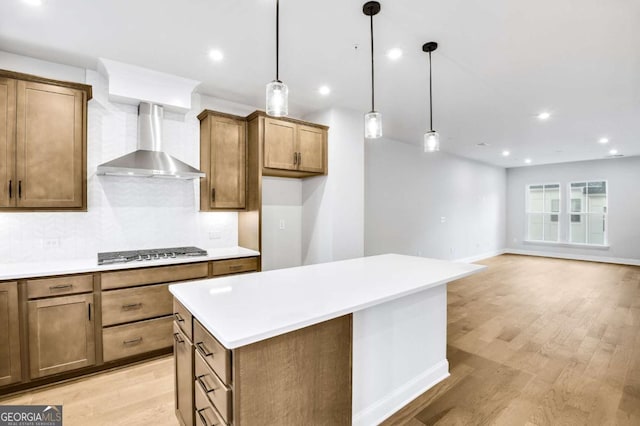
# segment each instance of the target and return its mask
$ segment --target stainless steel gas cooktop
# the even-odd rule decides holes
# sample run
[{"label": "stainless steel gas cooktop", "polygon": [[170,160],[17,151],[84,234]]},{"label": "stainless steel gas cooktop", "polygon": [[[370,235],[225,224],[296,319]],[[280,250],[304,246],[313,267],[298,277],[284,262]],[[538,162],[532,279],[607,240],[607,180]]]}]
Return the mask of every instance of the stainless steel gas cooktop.
[{"label": "stainless steel gas cooktop", "polygon": [[136,261],[146,261],[181,258],[199,256],[207,256],[207,251],[196,247],[178,247],[174,248],[167,248],[113,252],[98,253],[98,264],[101,265],[119,263],[124,263]]}]

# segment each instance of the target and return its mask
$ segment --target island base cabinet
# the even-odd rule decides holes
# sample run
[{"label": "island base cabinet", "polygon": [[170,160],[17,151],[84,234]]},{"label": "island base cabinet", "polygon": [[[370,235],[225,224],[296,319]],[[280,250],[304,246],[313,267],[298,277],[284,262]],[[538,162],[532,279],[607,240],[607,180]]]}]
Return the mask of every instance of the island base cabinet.
[{"label": "island base cabinet", "polygon": [[19,333],[18,292],[16,282],[9,282],[7,283],[0,283],[0,386],[11,384],[21,380],[20,338]]},{"label": "island base cabinet", "polygon": [[[180,374],[183,356],[176,347],[176,389],[179,393],[190,386],[194,407],[192,424],[209,426],[214,425],[254,426],[273,425],[352,425],[352,396],[351,375],[352,353],[352,315],[344,316],[231,350],[227,349],[194,318],[194,346],[192,362],[193,373],[190,382],[186,383],[186,374]],[[231,374],[226,375],[226,361],[219,364],[211,363],[210,358],[230,359]],[[175,336],[187,340],[176,326],[174,332]],[[178,395],[178,409],[182,396]],[[180,409],[176,412],[180,419]]]},{"label": "island base cabinet", "polygon": [[31,378],[37,378],[95,365],[95,337],[93,303],[93,294],[82,294],[78,295],[37,300],[28,302],[29,348]]}]

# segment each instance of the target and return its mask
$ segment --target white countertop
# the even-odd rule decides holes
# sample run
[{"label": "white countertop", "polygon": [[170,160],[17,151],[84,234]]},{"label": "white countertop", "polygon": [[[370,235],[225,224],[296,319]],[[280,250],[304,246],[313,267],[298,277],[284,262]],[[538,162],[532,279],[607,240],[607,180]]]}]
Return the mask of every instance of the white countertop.
[{"label": "white countertop", "polygon": [[480,265],[457,263],[426,258],[391,254],[328,263],[188,282],[168,286],[171,292],[226,348],[233,349],[364,309],[431,288],[479,272],[487,267]]},{"label": "white countertop", "polygon": [[58,261],[23,263],[0,264],[0,280],[10,280],[37,277],[116,270],[180,264],[201,262],[234,258],[258,256],[259,252],[241,247],[207,249],[208,256],[201,256],[149,261],[136,261],[125,263],[102,265],[97,265],[97,253],[93,258]]}]

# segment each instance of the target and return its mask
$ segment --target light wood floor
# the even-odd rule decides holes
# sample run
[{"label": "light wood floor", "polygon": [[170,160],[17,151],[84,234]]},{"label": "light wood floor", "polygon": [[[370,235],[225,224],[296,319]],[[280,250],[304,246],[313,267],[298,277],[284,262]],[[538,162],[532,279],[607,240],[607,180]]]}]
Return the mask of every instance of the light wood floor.
[{"label": "light wood floor", "polygon": [[[640,425],[640,268],[624,266],[509,255],[504,255],[482,262],[490,267],[486,272],[449,284],[448,354],[451,377],[418,398],[387,421],[384,425],[510,425]],[[169,357],[3,400],[0,404],[64,404],[65,426],[106,425],[177,425],[173,410],[173,361]]]},{"label": "light wood floor", "polygon": [[503,255],[480,263],[490,266],[486,272],[450,284],[448,290],[448,355],[451,377],[425,393],[387,421],[383,425],[598,425],[640,425],[640,268],[617,265],[511,255]]}]

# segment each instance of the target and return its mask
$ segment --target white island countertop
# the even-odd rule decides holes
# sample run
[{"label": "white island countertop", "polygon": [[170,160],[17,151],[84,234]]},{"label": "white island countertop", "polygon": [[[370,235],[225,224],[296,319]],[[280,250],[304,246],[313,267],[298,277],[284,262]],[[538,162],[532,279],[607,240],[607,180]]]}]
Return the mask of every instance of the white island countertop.
[{"label": "white island countertop", "polygon": [[194,316],[209,331],[228,349],[233,349],[364,309],[428,289],[479,272],[487,267],[481,265],[458,263],[425,258],[392,254],[387,254],[341,261],[263,272],[238,275],[171,285],[169,290]]},{"label": "white island countertop", "polygon": [[83,273],[100,272],[126,269],[183,264],[245,257],[260,256],[259,252],[241,247],[207,249],[208,256],[200,256],[163,259],[148,261],[136,261],[104,265],[97,265],[97,254],[90,258],[39,262],[29,262],[0,264],[0,280],[13,280],[27,278]]}]

